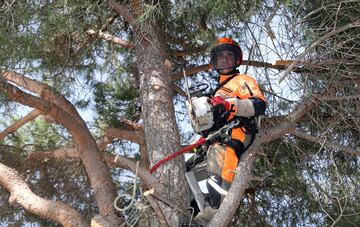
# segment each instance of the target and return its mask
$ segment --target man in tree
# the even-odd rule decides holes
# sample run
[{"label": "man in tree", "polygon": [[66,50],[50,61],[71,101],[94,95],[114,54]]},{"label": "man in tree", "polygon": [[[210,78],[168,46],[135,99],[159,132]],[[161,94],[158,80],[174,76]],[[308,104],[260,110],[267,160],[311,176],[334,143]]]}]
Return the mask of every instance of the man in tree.
[{"label": "man in tree", "polygon": [[212,69],[214,69],[220,74],[219,85],[214,96],[210,101],[213,108],[214,126],[209,130],[214,130],[219,128],[231,121],[237,119],[241,122],[239,126],[234,128],[230,131],[230,138],[225,138],[210,145],[207,153],[208,157],[207,164],[208,177],[207,182],[207,188],[209,192],[208,202],[205,207],[205,211],[200,213],[196,216],[196,220],[201,224],[205,225],[212,217],[219,207],[222,200],[226,194],[234,177],[236,167],[241,156],[250,145],[255,135],[255,127],[246,127],[242,122],[250,122],[255,117],[264,114],[266,107],[265,99],[255,79],[247,74],[240,74],[236,67],[241,66],[242,58],[242,51],[238,44],[230,38],[221,38],[217,40],[217,45],[211,51],[211,61]]}]

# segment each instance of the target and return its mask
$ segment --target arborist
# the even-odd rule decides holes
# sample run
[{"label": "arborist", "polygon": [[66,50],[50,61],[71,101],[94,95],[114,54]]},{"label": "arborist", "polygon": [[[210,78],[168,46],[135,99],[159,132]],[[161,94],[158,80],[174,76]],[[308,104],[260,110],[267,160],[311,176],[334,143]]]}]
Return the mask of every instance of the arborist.
[{"label": "arborist", "polygon": [[[266,107],[266,102],[257,82],[254,78],[249,75],[240,73],[237,68],[241,65],[243,55],[240,46],[231,38],[219,38],[216,45],[211,51],[211,68],[220,74],[219,81],[219,85],[213,97],[208,99],[212,107],[213,115],[213,126],[209,131],[218,129],[230,122],[239,119],[243,122],[253,122],[254,117],[264,114]],[[199,213],[195,219],[198,223],[207,224],[215,213],[228,190],[233,180],[237,165],[241,156],[252,142],[255,136],[255,127],[251,127],[252,123],[249,125],[242,124],[230,130],[228,138],[224,138],[209,145],[207,152],[207,166],[208,178],[206,184],[209,193],[208,202],[205,207],[204,211]]]}]

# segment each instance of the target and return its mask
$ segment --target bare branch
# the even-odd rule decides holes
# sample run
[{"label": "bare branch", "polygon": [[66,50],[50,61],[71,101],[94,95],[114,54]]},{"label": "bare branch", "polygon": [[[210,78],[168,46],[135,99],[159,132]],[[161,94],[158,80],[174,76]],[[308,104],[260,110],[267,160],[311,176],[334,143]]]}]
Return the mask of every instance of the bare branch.
[{"label": "bare branch", "polygon": [[[25,164],[33,162],[36,160],[40,160],[53,159],[61,160],[69,158],[80,158],[80,154],[75,147],[67,147],[50,151],[33,152],[31,154],[30,153],[24,162]],[[136,169],[136,160],[131,159],[120,156],[116,157],[115,155],[106,154],[105,152],[104,156],[105,160],[109,165],[118,167],[126,169],[131,171],[135,173]],[[143,182],[150,188],[156,185],[154,181],[148,171],[148,170],[141,166],[138,166],[138,175]]]},{"label": "bare branch", "polygon": [[3,131],[0,134],[0,140],[2,140],[8,135],[11,133],[15,132],[21,127],[27,123],[31,121],[41,114],[41,111],[35,109],[22,118],[18,120],[14,123],[8,127]]},{"label": "bare branch", "polygon": [[113,224],[107,220],[107,218],[99,214],[98,214],[94,216],[91,221],[91,227],[109,227],[113,226]]},{"label": "bare branch", "polygon": [[274,40],[276,38],[274,33],[272,29],[271,28],[270,24],[272,20],[276,14],[276,13],[280,7],[280,2],[277,2],[268,18],[266,19],[265,24],[266,31],[267,31],[271,39]]},{"label": "bare branch", "polygon": [[108,128],[105,130],[105,134],[107,137],[123,139],[124,140],[128,140],[135,143],[139,144],[141,146],[145,145],[144,134],[144,132],[142,131],[138,131],[128,130],[117,128]]},{"label": "bare branch", "polygon": [[351,28],[360,27],[360,21],[356,21],[352,23],[351,23],[339,28],[333,30],[322,36],[309,46],[305,51],[301,53],[297,59],[288,67],[279,80],[279,85],[286,77],[294,68],[305,56],[307,54],[313,49],[324,41],[333,36],[346,30]]},{"label": "bare branch", "polygon": [[[205,64],[205,65],[198,66],[189,68],[184,71],[186,71],[186,75],[188,76],[199,72],[206,71],[210,69],[210,65],[209,64]],[[177,72],[172,74],[172,78],[173,82],[175,80],[179,80],[177,79],[183,78],[183,71],[181,70]]]},{"label": "bare branch", "polygon": [[[246,65],[258,67],[263,67],[275,69],[279,70],[283,70],[285,69],[287,64],[283,64],[283,61],[279,61],[278,65],[276,62],[273,64],[264,62],[256,61],[252,61],[244,60],[242,63],[242,65]],[[194,67],[188,68],[185,70],[187,76],[200,72],[210,70],[210,65],[208,64],[203,65]],[[172,74],[172,80],[176,80],[181,78],[183,77],[183,73],[182,70]]]},{"label": "bare branch", "polygon": [[62,160],[68,158],[80,158],[80,156],[75,147],[65,147],[63,148],[62,148],[50,151],[33,152],[30,154],[28,156],[25,160],[24,162],[31,162],[37,160],[51,159],[55,159]]},{"label": "bare branch", "polygon": [[326,101],[346,101],[351,100],[360,99],[360,95],[350,95],[348,96],[330,97],[323,97],[319,100]]},{"label": "bare branch", "polygon": [[160,224],[161,227],[168,227],[168,224],[164,215],[158,203],[153,197],[151,194],[149,194],[145,196],[154,210],[159,220]]},{"label": "bare branch", "polygon": [[90,29],[85,32],[89,35],[95,36],[93,35],[95,35],[100,38],[110,42],[117,45],[121,46],[127,49],[133,47],[133,43],[126,41],[120,38],[116,37],[113,36],[108,33],[107,33],[100,31],[97,32],[91,29]]},{"label": "bare branch", "polygon": [[[108,163],[118,167],[124,168],[129,170],[135,173],[136,169],[136,160],[131,159],[120,156],[117,156],[113,155],[105,154],[105,159]],[[156,186],[157,190],[158,190],[162,187],[156,183],[150,174],[149,171],[141,166],[139,166],[138,169],[138,177],[150,188]]]},{"label": "bare branch", "polygon": [[[360,150],[357,150],[347,147],[336,144],[334,143],[326,142],[322,145],[329,147],[339,150],[341,150],[347,153],[352,155],[359,156],[360,154]],[[300,132],[293,129],[291,132],[292,134],[303,139],[316,143],[322,144],[318,137],[317,137]]]},{"label": "bare branch", "polygon": [[140,148],[139,150],[140,150],[141,163],[144,167],[148,168],[149,166],[148,161],[148,157],[146,147],[145,139],[143,130],[139,131],[140,130],[127,130],[116,128],[107,128],[105,134],[107,138],[115,138],[132,141],[133,142],[138,144]]},{"label": "bare branch", "polygon": [[126,119],[121,119],[120,124],[121,124],[121,128],[129,130],[144,131],[144,129],[142,125],[134,122],[130,120]]},{"label": "bare branch", "polygon": [[61,202],[53,201],[42,198],[34,194],[25,182],[21,178],[19,174],[14,170],[0,163],[0,185],[7,189],[10,193],[10,197],[9,200],[10,204],[18,203],[29,212],[47,219],[50,219],[63,225],[64,226],[89,226],[85,221],[81,214],[71,207]]}]

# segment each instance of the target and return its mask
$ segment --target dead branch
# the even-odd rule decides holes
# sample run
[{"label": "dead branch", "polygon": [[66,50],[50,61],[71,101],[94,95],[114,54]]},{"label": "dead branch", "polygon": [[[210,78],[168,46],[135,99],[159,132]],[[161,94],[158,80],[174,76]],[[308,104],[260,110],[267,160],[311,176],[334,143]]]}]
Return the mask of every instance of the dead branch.
[{"label": "dead branch", "polygon": [[144,132],[142,131],[138,131],[126,130],[118,128],[107,128],[105,131],[105,135],[106,137],[123,139],[124,140],[128,140],[135,143],[139,144],[141,146],[145,145],[144,134]]},{"label": "dead branch", "polygon": [[347,101],[351,100],[360,99],[360,95],[351,95],[347,96],[343,96],[335,97],[336,96],[330,97],[322,97],[321,100],[324,101]]},{"label": "dead branch", "polygon": [[294,135],[300,138],[316,143],[322,144],[325,146],[333,148],[339,150],[341,150],[351,155],[358,156],[360,155],[360,150],[356,150],[348,147],[343,146],[333,143],[328,142],[322,143],[323,142],[319,140],[319,137],[317,137],[298,131],[292,128],[291,133]]},{"label": "dead branch", "polygon": [[122,46],[123,47],[127,49],[133,47],[133,43],[126,41],[120,38],[116,37],[113,36],[108,33],[107,33],[100,31],[97,32],[91,29],[90,29],[86,31],[87,34],[92,36],[96,36],[100,38],[110,42],[116,45]]},{"label": "dead branch", "polygon": [[143,125],[136,123],[128,119],[123,119],[120,121],[121,127],[121,128],[129,130],[144,131]]},{"label": "dead branch", "polygon": [[71,207],[61,202],[48,200],[40,197],[34,194],[28,186],[22,179],[18,173],[14,170],[0,163],[0,185],[7,189],[10,193],[9,201],[11,205],[17,203],[22,206],[25,210],[29,212],[47,219],[50,219],[65,226],[90,226],[85,221],[81,214]]},{"label": "dead branch", "polygon": [[279,84],[281,83],[294,68],[309,52],[320,44],[324,41],[333,36],[346,30],[351,28],[360,27],[360,21],[356,21],[352,23],[351,23],[339,28],[333,30],[324,35],[319,38],[313,43],[305,50],[299,56],[296,60],[294,60],[292,64],[288,67],[279,80]]},{"label": "dead branch", "polygon": [[[286,65],[280,64],[273,64],[264,62],[256,61],[252,61],[244,60],[242,63],[242,65],[246,65],[258,67],[263,67],[275,69],[280,70],[284,70],[286,67]],[[210,70],[210,65],[208,64],[203,65],[189,68],[188,67],[185,71],[187,76],[200,72]],[[177,72],[172,74],[172,81],[177,80],[183,77],[183,73],[181,69],[180,71]]]},{"label": "dead branch", "polygon": [[268,18],[267,18],[265,22],[265,26],[264,26],[268,34],[272,40],[276,39],[275,35],[270,25],[270,24],[272,20],[276,15],[276,13],[280,7],[280,2],[278,2],[274,7],[271,12],[271,13]]},{"label": "dead branch", "polygon": [[[118,167],[127,169],[135,173],[136,169],[136,160],[131,159],[120,156],[119,156],[111,155],[105,154],[105,160],[110,164]],[[140,165],[138,168],[138,177],[150,188],[156,186],[157,190],[158,189],[162,187],[156,183],[150,174],[149,171]],[[116,162],[115,160],[116,157]]]},{"label": "dead branch", "polygon": [[91,221],[91,227],[115,227],[112,223],[107,220],[107,218],[99,214],[98,214],[94,216]]},{"label": "dead branch", "polygon": [[5,137],[11,133],[15,132],[21,127],[27,123],[31,121],[41,114],[41,111],[35,109],[22,118],[18,120],[14,123],[8,127],[0,133],[0,140],[3,140]]}]

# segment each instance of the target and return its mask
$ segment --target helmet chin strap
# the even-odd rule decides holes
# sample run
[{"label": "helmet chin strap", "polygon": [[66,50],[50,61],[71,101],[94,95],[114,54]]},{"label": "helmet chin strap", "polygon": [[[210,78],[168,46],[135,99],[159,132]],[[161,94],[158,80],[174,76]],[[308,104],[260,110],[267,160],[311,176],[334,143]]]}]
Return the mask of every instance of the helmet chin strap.
[{"label": "helmet chin strap", "polygon": [[[239,70],[236,69],[236,67],[228,67],[224,68],[216,69],[217,72],[222,75],[230,75],[234,74],[239,73]],[[224,73],[226,74],[220,72],[220,70],[224,70],[225,69],[233,69],[227,73]]]}]

